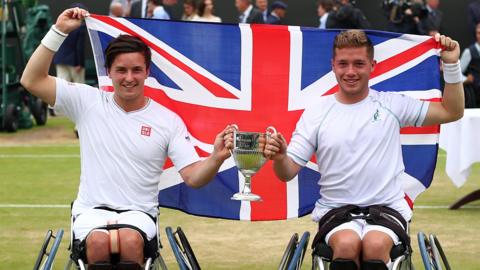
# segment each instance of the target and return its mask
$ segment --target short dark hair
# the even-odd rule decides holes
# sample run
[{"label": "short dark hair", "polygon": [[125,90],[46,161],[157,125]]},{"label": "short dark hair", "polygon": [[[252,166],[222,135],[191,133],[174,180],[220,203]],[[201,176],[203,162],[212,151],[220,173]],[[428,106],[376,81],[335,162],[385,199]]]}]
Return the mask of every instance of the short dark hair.
[{"label": "short dark hair", "polygon": [[374,56],[374,50],[372,41],[368,37],[365,32],[361,30],[354,29],[340,32],[335,38],[333,46],[333,57],[337,56],[336,55],[336,49],[351,48],[358,48],[365,47],[367,50],[367,54],[369,58],[373,60]]},{"label": "short dark hair", "polygon": [[139,37],[128,35],[123,34],[112,40],[109,44],[105,50],[105,68],[110,69],[115,59],[119,54],[139,52],[144,55],[146,67],[148,69],[151,63],[151,51],[149,47]]}]

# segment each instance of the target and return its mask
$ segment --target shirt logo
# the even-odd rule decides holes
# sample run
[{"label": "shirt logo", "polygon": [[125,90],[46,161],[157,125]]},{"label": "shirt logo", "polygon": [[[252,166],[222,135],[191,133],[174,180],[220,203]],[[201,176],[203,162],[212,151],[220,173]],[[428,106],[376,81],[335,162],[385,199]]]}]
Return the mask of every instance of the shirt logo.
[{"label": "shirt logo", "polygon": [[141,135],[146,136],[150,136],[151,134],[151,127],[147,126],[142,126],[141,129]]},{"label": "shirt logo", "polygon": [[373,116],[372,122],[380,121],[381,119],[380,113],[378,109],[377,109]]}]

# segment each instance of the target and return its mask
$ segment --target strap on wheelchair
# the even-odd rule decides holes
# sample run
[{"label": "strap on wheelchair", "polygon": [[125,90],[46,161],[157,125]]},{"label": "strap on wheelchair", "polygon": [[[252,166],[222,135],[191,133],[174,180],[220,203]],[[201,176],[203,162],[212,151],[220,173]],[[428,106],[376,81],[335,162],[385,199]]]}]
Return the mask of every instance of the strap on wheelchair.
[{"label": "strap on wheelchair", "polygon": [[[406,231],[407,227],[407,223],[404,219],[402,215],[393,209],[385,206],[376,205],[363,208],[353,205],[347,205],[342,207],[333,209],[328,212],[320,219],[318,232],[316,234],[312,243],[312,249],[314,249],[319,241],[324,241],[326,235],[334,228],[344,223],[349,222],[354,219],[365,219],[370,224],[383,226],[392,230],[399,238],[406,247],[408,252],[411,252],[410,241],[410,237]],[[359,215],[357,216],[352,216],[352,214]]]},{"label": "strap on wheelchair", "polygon": [[332,260],[331,264],[330,262],[329,270],[357,270],[358,268],[357,264],[354,261],[350,259],[344,259],[338,258],[333,260]]},{"label": "strap on wheelchair", "polygon": [[386,264],[383,261],[379,260],[370,260],[366,261],[363,261],[361,262],[362,266],[362,270],[388,270],[388,268]]}]

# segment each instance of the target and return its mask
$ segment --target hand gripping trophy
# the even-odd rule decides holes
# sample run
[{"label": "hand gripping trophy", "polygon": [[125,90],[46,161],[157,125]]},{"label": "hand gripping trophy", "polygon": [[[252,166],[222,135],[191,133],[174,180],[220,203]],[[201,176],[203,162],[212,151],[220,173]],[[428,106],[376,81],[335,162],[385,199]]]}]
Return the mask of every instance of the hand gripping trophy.
[{"label": "hand gripping trophy", "polygon": [[244,186],[242,191],[233,195],[231,199],[235,200],[252,201],[260,201],[261,197],[258,195],[251,192],[251,178],[264,164],[267,160],[263,154],[267,138],[271,135],[276,133],[276,129],[273,127],[268,127],[265,133],[257,132],[240,132],[237,125],[233,125],[234,127],[233,140],[234,144],[233,146],[232,155],[237,167],[245,178]]}]

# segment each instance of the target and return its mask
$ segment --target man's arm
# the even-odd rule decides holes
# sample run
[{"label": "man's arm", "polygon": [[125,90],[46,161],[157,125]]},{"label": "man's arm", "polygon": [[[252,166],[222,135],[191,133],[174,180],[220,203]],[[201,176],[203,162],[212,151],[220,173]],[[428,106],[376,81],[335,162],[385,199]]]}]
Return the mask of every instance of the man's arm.
[{"label": "man's arm", "polygon": [[290,180],[296,176],[302,167],[296,163],[286,154],[287,144],[285,139],[281,133],[277,133],[270,136],[270,138],[267,142],[264,153],[266,157],[268,157],[274,161],[273,167],[275,173],[281,180],[286,182]]},{"label": "man's arm", "polygon": [[198,188],[203,186],[210,182],[214,178],[223,162],[231,155],[229,150],[233,148],[233,126],[227,126],[223,131],[216,136],[214,144],[214,149],[210,156],[202,161],[198,161],[187,166],[180,170],[179,172],[185,183],[189,186],[194,188]]},{"label": "man's arm", "polygon": [[81,22],[88,14],[88,12],[79,8],[70,8],[61,13],[57,19],[55,26],[50,30],[30,58],[25,68],[20,81],[23,86],[31,93],[51,105],[54,105],[56,96],[56,82],[54,77],[48,75],[49,68],[53,59],[54,54],[56,50],[53,48],[58,48],[65,38],[67,34],[80,26]]},{"label": "man's arm", "polygon": [[461,74],[461,68],[459,63],[460,47],[457,41],[443,35],[436,35],[435,38],[442,48],[441,55],[442,62],[444,63],[444,70],[445,85],[443,93],[442,101],[441,103],[435,102],[430,103],[430,104],[423,126],[426,126],[440,124],[455,121],[463,117],[464,109],[464,95],[463,82]]}]

